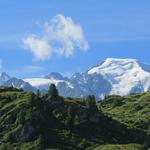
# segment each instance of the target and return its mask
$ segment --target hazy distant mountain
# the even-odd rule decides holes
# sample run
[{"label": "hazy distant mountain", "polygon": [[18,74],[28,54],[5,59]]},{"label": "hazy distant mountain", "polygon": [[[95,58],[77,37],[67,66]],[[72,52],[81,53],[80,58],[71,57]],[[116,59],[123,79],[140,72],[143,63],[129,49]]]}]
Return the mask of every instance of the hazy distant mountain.
[{"label": "hazy distant mountain", "polygon": [[2,85],[11,78],[11,77],[4,72],[3,71],[0,75],[0,85]]},{"label": "hazy distant mountain", "polygon": [[10,77],[9,75],[4,72],[2,72],[0,76],[0,86],[12,86],[17,88],[21,88],[25,90],[26,91],[35,91],[33,92],[37,91],[37,89],[27,82],[24,81],[20,79],[14,77]]},{"label": "hazy distant mountain", "polygon": [[4,86],[12,86],[17,88],[21,88],[25,90],[26,91],[31,91],[36,92],[37,90],[37,89],[27,82],[24,82],[23,80],[15,78],[11,78],[2,85]]},{"label": "hazy distant mountain", "polygon": [[0,81],[1,85],[14,86],[18,88],[22,88],[28,91],[36,91],[34,90],[39,89],[44,92],[46,92],[47,91],[50,84],[53,83],[56,85],[61,95],[75,97],[84,97],[90,94],[94,94],[97,98],[102,97],[105,95],[111,94],[120,95],[126,95],[130,93],[139,93],[144,92],[150,89],[150,65],[144,64],[134,59],[124,59],[108,58],[102,62],[98,65],[83,73],[77,73],[71,76],[70,78],[64,77],[61,74],[54,72],[42,78],[31,78],[20,80],[21,79],[11,78],[5,73],[2,73],[0,77]]}]

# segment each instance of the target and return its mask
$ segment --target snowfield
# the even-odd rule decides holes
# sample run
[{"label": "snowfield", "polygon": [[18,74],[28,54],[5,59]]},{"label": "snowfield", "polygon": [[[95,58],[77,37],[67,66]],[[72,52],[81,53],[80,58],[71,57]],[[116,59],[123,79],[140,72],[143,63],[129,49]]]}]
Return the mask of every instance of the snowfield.
[{"label": "snowfield", "polygon": [[32,86],[38,89],[48,89],[49,85],[51,84],[55,84],[57,87],[59,83],[63,83],[64,81],[70,88],[74,88],[73,87],[69,82],[62,80],[51,79],[39,78],[32,78],[28,79],[23,79],[23,81],[30,83]]}]

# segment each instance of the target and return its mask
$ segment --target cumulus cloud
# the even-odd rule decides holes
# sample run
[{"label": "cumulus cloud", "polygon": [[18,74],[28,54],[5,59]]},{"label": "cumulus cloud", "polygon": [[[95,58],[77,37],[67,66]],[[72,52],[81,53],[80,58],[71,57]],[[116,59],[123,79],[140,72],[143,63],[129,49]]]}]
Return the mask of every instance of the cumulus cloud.
[{"label": "cumulus cloud", "polygon": [[68,57],[73,55],[76,48],[80,49],[81,51],[85,51],[87,50],[89,46],[88,43],[85,38],[81,25],[74,23],[74,22],[71,17],[66,17],[62,15],[57,15],[49,21],[44,23],[44,33],[42,37],[40,37],[37,35],[29,35],[24,39],[24,43],[25,47],[31,51],[35,56],[37,59],[42,60],[43,60],[50,57],[52,54],[63,55]]},{"label": "cumulus cloud", "polygon": [[24,43],[26,47],[27,48],[31,50],[37,59],[43,60],[44,59],[50,56],[51,52],[51,47],[48,42],[48,41],[45,40],[41,38],[36,37],[36,35],[32,35],[28,36],[25,40],[24,38]]}]

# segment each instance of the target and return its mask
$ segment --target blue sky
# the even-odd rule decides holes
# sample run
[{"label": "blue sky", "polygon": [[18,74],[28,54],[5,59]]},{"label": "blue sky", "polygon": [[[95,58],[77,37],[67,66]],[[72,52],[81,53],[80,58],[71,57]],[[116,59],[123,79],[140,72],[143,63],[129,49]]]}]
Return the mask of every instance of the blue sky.
[{"label": "blue sky", "polygon": [[[0,49],[1,71],[7,71],[10,75],[22,78],[42,76],[51,72],[59,72],[65,75],[70,75],[75,72],[80,72],[88,70],[91,67],[99,63],[104,59],[108,57],[123,58],[134,58],[146,63],[150,63],[150,10],[149,8],[150,4],[149,0],[100,0],[50,0],[25,0],[27,1],[19,0],[0,0]],[[72,29],[82,29],[83,34],[72,35],[77,32],[71,32],[67,34],[67,40],[70,36],[74,39],[73,46],[73,53],[67,57],[67,53],[65,53],[65,46],[63,54],[57,54],[56,51],[51,56],[46,58],[43,55],[42,59],[37,59],[36,56],[37,52],[33,53],[33,46],[31,49],[31,43],[24,44],[24,39],[31,39],[32,35],[34,35],[33,39],[38,45],[37,41],[43,40],[49,33],[45,33],[44,24],[56,18],[59,14],[66,19],[68,16],[76,27]],[[50,47],[52,52],[54,47],[55,46],[59,48],[61,39],[53,41],[54,37],[50,35],[52,38]],[[85,43],[88,43],[89,48],[85,47]],[[63,40],[63,44],[67,45],[66,41]],[[86,48],[86,51],[82,50]]]}]

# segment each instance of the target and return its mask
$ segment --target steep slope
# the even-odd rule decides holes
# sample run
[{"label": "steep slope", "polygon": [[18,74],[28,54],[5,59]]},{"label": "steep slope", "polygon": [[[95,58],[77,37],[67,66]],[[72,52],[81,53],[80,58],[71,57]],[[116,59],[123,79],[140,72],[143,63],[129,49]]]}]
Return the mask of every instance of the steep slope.
[{"label": "steep slope", "polygon": [[141,93],[149,90],[150,82],[150,73],[148,72],[150,67],[138,62],[137,60],[133,59],[120,59],[108,58],[101,64],[93,68],[88,71],[88,74],[102,74],[104,78],[108,81],[109,81],[112,86],[112,88],[110,94],[122,95],[126,95],[130,93]]},{"label": "steep slope", "polygon": [[[74,74],[70,79],[71,83],[73,83],[75,88],[78,93],[77,93],[74,92],[75,95],[71,95],[75,97],[76,97],[76,94],[78,97],[87,97],[85,96],[92,94],[90,95],[95,95],[97,99],[105,95],[109,94],[110,90],[111,90],[111,86],[109,82],[105,79],[104,78],[101,74],[94,74],[80,73],[76,73],[78,74]],[[79,93],[80,95],[77,95]]]}]

